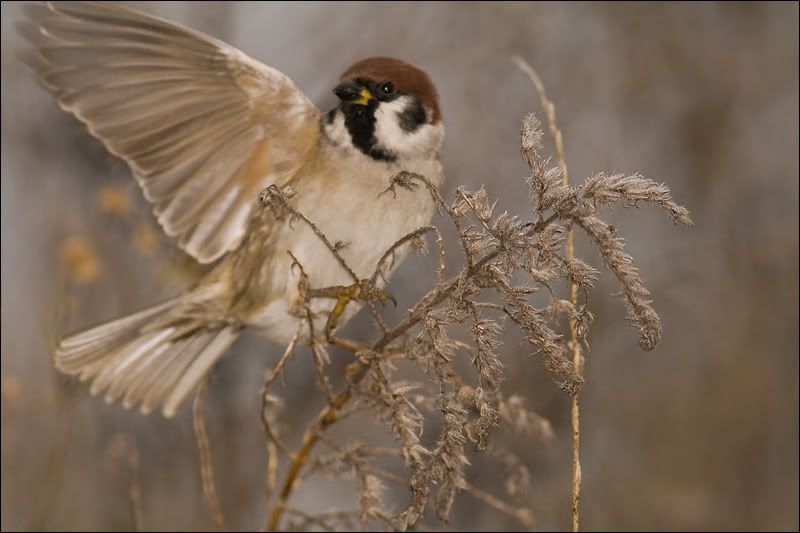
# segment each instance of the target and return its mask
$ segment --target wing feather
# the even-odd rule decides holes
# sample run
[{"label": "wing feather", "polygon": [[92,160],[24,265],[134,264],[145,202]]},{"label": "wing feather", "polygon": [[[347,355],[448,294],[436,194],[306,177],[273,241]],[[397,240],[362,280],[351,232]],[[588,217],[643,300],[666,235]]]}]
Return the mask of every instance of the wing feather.
[{"label": "wing feather", "polygon": [[167,235],[178,238],[178,245],[202,263],[212,262],[239,245],[259,191],[271,183],[287,181],[300,166],[318,139],[320,113],[286,75],[205,34],[120,6],[94,2],[60,2],[24,6],[28,21],[19,24],[19,31],[32,47],[21,55],[65,110],[77,116],[110,152],[127,161]]}]

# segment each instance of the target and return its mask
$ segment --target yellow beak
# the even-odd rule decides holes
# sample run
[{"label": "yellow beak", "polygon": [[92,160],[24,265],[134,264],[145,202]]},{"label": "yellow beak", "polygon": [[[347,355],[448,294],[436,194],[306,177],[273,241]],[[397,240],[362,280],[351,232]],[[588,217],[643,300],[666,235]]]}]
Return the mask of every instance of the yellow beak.
[{"label": "yellow beak", "polygon": [[367,105],[374,97],[368,89],[360,84],[352,80],[345,80],[338,85],[333,91],[343,102],[352,104],[363,105]]},{"label": "yellow beak", "polygon": [[362,88],[359,97],[351,102],[351,103],[359,105],[367,105],[370,100],[374,98],[370,91],[366,88]]}]

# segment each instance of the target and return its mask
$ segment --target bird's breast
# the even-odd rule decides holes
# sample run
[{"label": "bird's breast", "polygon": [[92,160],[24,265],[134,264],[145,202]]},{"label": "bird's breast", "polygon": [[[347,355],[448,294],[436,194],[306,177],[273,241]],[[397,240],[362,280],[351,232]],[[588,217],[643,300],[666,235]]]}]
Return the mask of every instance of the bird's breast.
[{"label": "bird's breast", "polygon": [[[390,246],[407,234],[429,223],[434,209],[433,201],[425,187],[417,187],[414,191],[398,186],[391,188],[393,178],[402,170],[428,175],[432,181],[439,183],[441,174],[437,162],[424,161],[414,164],[397,165],[374,161],[361,155],[337,163],[317,176],[310,176],[304,184],[298,179],[296,208],[314,222],[331,243],[340,243],[339,253],[360,279],[371,276],[380,258]],[[320,266],[316,275],[318,283],[329,283],[340,278],[346,272],[322,240],[307,225],[288,230],[287,237],[298,253],[297,257],[308,256],[309,261]]]},{"label": "bird's breast", "polygon": [[[398,186],[391,189],[392,179],[402,170],[423,174],[437,185],[441,180],[441,168],[438,161],[424,161],[395,165],[372,161],[363,156],[350,158],[333,158],[303,170],[291,182],[296,192],[291,201],[293,207],[308,218],[336,249],[341,258],[360,280],[372,276],[385,252],[406,235],[429,223],[434,210],[434,204],[425,186],[419,186],[414,191]],[[282,341],[285,330],[293,321],[286,316],[298,294],[298,286],[303,272],[307,275],[310,287],[319,288],[353,284],[352,277],[316,231],[301,219],[277,223],[262,242],[253,245],[259,256],[252,250],[253,259],[260,262],[251,275],[252,295],[259,294],[253,302],[252,319],[271,338]],[[395,250],[386,262],[384,272],[388,275],[407,254],[407,245]],[[333,301],[318,300],[313,303],[313,311],[327,311],[332,307]]]}]

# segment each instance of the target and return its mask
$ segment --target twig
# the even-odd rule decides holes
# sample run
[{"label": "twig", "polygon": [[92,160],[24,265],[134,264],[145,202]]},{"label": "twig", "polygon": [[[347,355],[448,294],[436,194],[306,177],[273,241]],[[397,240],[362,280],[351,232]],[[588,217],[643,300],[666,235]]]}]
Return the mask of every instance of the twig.
[{"label": "twig", "polygon": [[[436,226],[425,226],[407,234],[390,246],[384,253],[378,262],[369,281],[370,285],[374,286],[377,281],[378,276],[382,274],[383,265],[392,254],[401,246],[429,232],[434,233],[437,237],[437,242],[441,241],[441,234]],[[443,264],[443,259],[440,259],[440,264]],[[441,276],[441,267],[439,270],[439,276]],[[441,253],[439,257],[444,257]]]},{"label": "twig", "polygon": [[[351,384],[330,402],[328,406],[319,414],[317,423],[306,431],[300,450],[290,456],[292,460],[287,471],[278,500],[273,506],[265,530],[274,531],[278,528],[288,500],[298,478],[300,471],[309,459],[311,452],[325,430],[337,420],[338,410],[350,399],[353,386],[358,384],[366,373],[366,365],[357,361],[348,366],[348,377]],[[383,335],[372,347],[371,352],[380,353],[392,342],[404,334],[422,320],[424,308],[439,304],[449,296],[463,279],[476,275],[502,252],[502,247],[499,246],[474,263],[468,264],[460,274],[443,283],[439,283],[425,296],[420,301],[404,320]],[[424,182],[437,204],[444,205],[437,190],[425,177],[410,173],[406,179],[416,178]],[[559,216],[555,213],[547,219],[530,225],[528,231],[534,233],[540,231]],[[401,241],[407,240],[411,236],[435,230],[431,227],[419,230],[404,237]],[[442,250],[439,270],[443,271],[444,263]],[[355,353],[363,351],[357,342]],[[327,243],[326,237],[321,232],[317,234]],[[390,255],[388,250],[381,261]],[[395,243],[390,249],[396,248],[400,243]],[[441,240],[437,230],[437,242]],[[377,273],[380,268],[380,262],[376,268]],[[346,345],[347,341],[338,341]]]},{"label": "twig", "polygon": [[267,455],[267,466],[266,489],[266,509],[270,508],[272,499],[276,489],[277,481],[278,457],[278,450],[275,441],[268,439],[266,443]]},{"label": "twig", "polygon": [[138,475],[139,465],[139,456],[137,447],[135,442],[132,438],[126,440],[128,472],[128,491],[127,491],[133,524],[136,531],[142,531],[143,516],[141,498],[141,492]]},{"label": "twig", "polygon": [[[63,483],[67,457],[72,441],[73,430],[76,426],[73,420],[75,408],[75,396],[66,394],[61,384],[53,383],[52,387],[59,401],[54,404],[59,407],[57,415],[58,435],[54,440],[48,453],[40,484],[43,488],[34,497],[28,530],[43,530],[48,528],[52,512],[56,507],[56,500]],[[69,318],[71,280],[64,270],[60,269],[56,281],[56,287],[53,294],[51,321],[49,327],[44,328],[44,336],[48,343],[48,357],[52,360],[55,355],[59,339],[63,337],[62,333]]]},{"label": "twig", "polygon": [[349,529],[352,529],[354,522],[351,518],[359,516],[360,511],[356,510],[339,510],[329,511],[312,515],[304,512],[298,509],[291,508],[287,508],[285,512],[287,514],[296,516],[303,520],[308,524],[316,525],[326,531],[337,531],[336,527],[328,522],[331,521],[338,521]]},{"label": "twig", "polygon": [[207,388],[207,380],[204,380],[197,389],[193,405],[193,424],[199,453],[201,478],[203,494],[211,517],[217,529],[221,531],[225,529],[224,517],[215,486],[210,446],[207,432],[205,426],[203,411],[205,395]]},{"label": "twig", "polygon": [[[326,362],[330,363],[329,357],[324,347],[316,340],[312,337],[311,345],[312,359],[320,387],[324,392],[329,403],[329,404],[335,402],[335,393],[328,377],[324,370],[324,365]],[[309,323],[311,322],[309,318]]]},{"label": "twig", "polygon": [[[298,289],[303,312],[297,314],[305,319],[308,325],[309,341],[312,352],[312,358],[320,386],[327,396],[329,403],[333,401],[334,397],[332,387],[323,367],[324,363],[330,359],[317,338],[314,326],[314,314],[310,307],[310,298],[314,297],[314,292],[323,297],[337,297],[334,290],[328,291],[324,289],[315,292],[309,288],[308,276],[302,264],[291,250],[287,250],[288,255],[293,259],[292,268],[299,267],[301,274]],[[329,339],[332,335],[331,332],[339,315],[344,311],[344,305],[341,299],[337,299],[336,308],[330,313],[326,328],[326,333]],[[319,237],[328,242],[324,235],[304,216],[302,218],[312,225]],[[335,248],[329,247],[332,253],[338,256]],[[358,282],[357,277],[354,277],[357,286]]]},{"label": "twig", "polygon": [[262,387],[262,394],[266,394],[268,388],[274,381],[281,372],[286,363],[294,354],[294,349],[300,333],[300,326],[291,339],[279,361],[273,369],[271,374],[266,378]]},{"label": "twig", "polygon": [[273,184],[259,194],[259,199],[263,205],[289,213],[293,216],[300,219],[308,225],[319,239],[322,241],[344,269],[357,284],[359,280],[356,274],[349,266],[339,252],[340,246],[331,243],[322,231],[309,219],[303,214],[288,204],[288,199],[294,195],[294,190],[290,188],[281,190],[278,186]]},{"label": "twig", "polygon": [[[424,183],[439,210],[447,213],[457,230],[466,257],[458,275],[443,281],[445,259],[441,236],[435,226],[421,228],[402,237],[384,252],[370,279],[359,280],[338,252],[341,243],[334,244],[307,218],[287,204],[292,191],[271,186],[261,194],[262,203],[273,210],[277,219],[298,218],[307,223],[352,277],[355,285],[311,288],[299,262],[302,276],[298,287],[301,301],[292,314],[308,319],[316,370],[323,384],[329,384],[321,364],[325,345],[339,346],[353,352],[357,360],[346,367],[348,385],[336,395],[327,385],[328,404],[308,426],[296,453],[288,452],[289,464],[267,518],[265,530],[280,528],[293,490],[322,464],[312,459],[312,451],[330,426],[342,418],[344,406],[356,393],[389,424],[412,476],[407,480],[413,499],[405,510],[393,515],[380,510],[379,492],[368,477],[363,479],[362,523],[374,516],[399,529],[413,528],[427,508],[433,485],[440,485],[435,497],[436,512],[442,521],[448,517],[457,489],[469,487],[464,478],[464,445],[468,438],[484,450],[490,430],[496,424],[499,395],[484,386],[501,378],[481,368],[502,368],[494,349],[497,321],[482,314],[479,309],[502,311],[543,355],[545,367],[562,381],[561,387],[572,396],[573,447],[572,508],[573,530],[578,531],[581,478],[579,448],[579,413],[578,392],[582,382],[580,342],[592,317],[586,308],[577,306],[577,289],[593,285],[594,269],[575,258],[573,226],[593,217],[597,206],[621,199],[634,206],[636,201],[662,202],[679,219],[682,212],[667,204],[664,188],[637,177],[623,179],[599,177],[585,188],[570,188],[561,135],[556,123],[555,110],[534,70],[520,59],[515,59],[537,88],[548,118],[560,165],[555,168],[540,156],[542,132],[533,114],[523,122],[522,152],[531,169],[530,186],[532,202],[538,196],[536,220],[525,222],[507,213],[496,215],[484,189],[472,192],[459,188],[453,206],[445,204],[435,186],[424,176],[400,171],[386,192],[394,192],[395,185],[415,190],[417,180]],[[436,284],[392,327],[387,326],[370,301],[389,296],[375,287],[397,248],[430,232],[436,232],[440,255]],[[418,436],[425,418],[405,394],[417,388],[416,383],[391,382],[391,361],[397,354],[421,365],[439,386],[436,407],[442,412],[445,424],[434,451],[421,445]],[[447,326],[469,320],[470,312],[474,322],[476,347],[483,351],[478,365],[481,386],[471,391],[455,372],[452,359],[459,345],[446,331]],[[332,335],[338,318],[352,299],[366,301],[383,335],[370,346]],[[337,304],[329,314],[324,338],[315,338],[309,302],[313,298],[334,298]],[[517,509],[491,495],[472,487],[475,497],[529,525],[534,520],[528,511]],[[553,325],[561,312],[569,317],[571,361],[566,356],[563,338]],[[553,310],[536,308],[528,299],[542,285],[554,298]],[[561,275],[570,283],[570,301],[557,300],[549,283]],[[599,245],[612,241],[615,262],[610,267],[627,262],[613,236],[588,234]],[[496,289],[503,297],[503,306],[476,301],[485,289]],[[530,274],[535,286],[514,286],[513,276],[522,269]],[[463,227],[463,219],[470,211],[479,219],[483,229],[473,224]],[[371,378],[370,387],[358,386],[369,370]],[[636,274],[635,269],[628,269],[624,283]],[[386,374],[379,366],[385,360]],[[419,335],[409,334],[417,326]]]},{"label": "twig", "polygon": [[289,456],[291,453],[287,446],[281,441],[273,430],[269,417],[269,406],[272,400],[267,389],[281,372],[288,359],[293,355],[295,346],[300,333],[300,326],[288,344],[286,349],[270,375],[266,377],[261,390],[262,401],[261,418],[266,437],[267,466],[266,485],[266,501],[268,509],[274,493],[277,481],[278,453],[279,451]]},{"label": "twig", "polygon": [[123,471],[127,481],[126,493],[133,531],[143,531],[143,517],[141,492],[138,475],[139,467],[139,455],[134,437],[127,433],[120,432],[114,434],[111,439],[107,451],[107,459],[115,471]]},{"label": "twig", "polygon": [[[300,471],[309,459],[312,450],[327,427],[337,421],[338,411],[351,397],[353,386],[359,383],[366,373],[366,366],[358,361],[351,364],[348,368],[348,376],[350,383],[340,394],[330,401],[328,405],[319,416],[317,424],[305,432],[301,449],[297,453],[290,455],[292,459],[282,485],[282,489],[277,502],[273,506],[265,530],[274,532],[278,527],[289,497],[299,476]],[[397,247],[415,237],[430,231],[436,232],[437,238],[437,243],[440,247],[440,259],[439,278],[444,266],[444,253],[441,247],[441,235],[435,227],[427,227],[415,231],[405,236],[391,246],[384,254],[378,263],[369,284],[374,284],[383,263]],[[377,344],[382,349],[418,321],[418,318],[399,332],[397,328],[386,334]],[[289,207],[289,211],[295,213],[315,229],[315,233],[328,245],[328,240],[309,220]],[[435,189],[428,183],[430,192],[442,205],[443,202]],[[457,280],[450,284],[448,293],[454,288]],[[336,253],[335,247],[329,246],[330,251]],[[262,193],[262,202],[266,202]],[[354,276],[355,282],[359,283],[358,279]]]},{"label": "twig", "polygon": [[338,410],[350,399],[352,392],[352,387],[359,383],[366,374],[366,366],[359,362],[354,362],[349,365],[346,372],[349,382],[348,386],[321,412],[317,419],[317,423],[307,430],[303,438],[303,442],[299,451],[291,456],[292,460],[283,482],[278,501],[274,505],[266,527],[266,531],[276,531],[278,527],[287,502],[299,473],[310,457],[310,452],[319,440],[322,433],[337,420]]},{"label": "twig", "polygon": [[378,352],[382,350],[391,343],[419,323],[422,317],[422,312],[424,308],[433,306],[445,300],[453,291],[461,280],[463,275],[470,276],[475,275],[477,272],[500,254],[501,250],[499,248],[488,253],[470,268],[467,268],[464,273],[454,276],[445,282],[443,287],[437,286],[422,297],[419,304],[413,308],[407,317],[394,328],[386,333],[373,345],[372,350]]},{"label": "twig", "polygon": [[[460,217],[443,199],[437,187],[426,177],[420,174],[406,171],[401,171],[398,175],[393,178],[391,187],[393,188],[395,183],[413,190],[416,186],[413,182],[414,180],[422,182],[426,187],[438,210],[446,212],[455,226],[468,268],[473,266],[473,254],[470,250],[465,237],[466,232],[461,224]],[[440,264],[437,279],[437,283],[441,283],[441,277],[443,273],[445,264],[444,258],[443,240],[437,229],[437,243],[440,249]]]},{"label": "twig", "polygon": [[529,509],[519,508],[513,506],[507,503],[491,494],[465,482],[463,489],[474,497],[499,511],[504,513],[516,519],[520,524],[529,529],[534,528],[534,518]]},{"label": "twig", "polygon": [[[548,119],[549,130],[552,137],[563,177],[563,183],[566,187],[569,183],[568,172],[564,152],[562,133],[558,127],[556,119],[555,106],[547,97],[544,85],[535,70],[524,60],[517,55],[512,58],[520,70],[527,74],[538,92],[542,106]],[[579,531],[579,507],[581,495],[580,433],[579,394],[572,395],[571,404],[572,450],[572,528],[573,532]],[[570,318],[569,323],[573,364],[577,376],[582,377],[582,370],[580,348],[578,338],[576,318]],[[567,263],[575,258],[574,245],[574,232],[573,225],[570,220],[567,225],[566,252]],[[573,278],[570,282],[570,302],[577,307],[577,284]]]},{"label": "twig", "polygon": [[280,358],[280,359],[270,375],[264,379],[264,383],[261,387],[261,423],[264,427],[264,432],[267,437],[267,475],[268,501],[274,489],[277,466],[277,454],[278,450],[287,455],[292,455],[288,447],[279,439],[277,434],[272,429],[272,425],[269,419],[269,406],[272,401],[269,391],[269,387],[280,374],[287,362],[294,352],[294,348],[300,333],[300,325]]},{"label": "twig", "polygon": [[381,316],[376,307],[373,301],[367,301],[367,307],[373,319],[376,324],[380,329],[383,334],[388,330],[388,326]]}]

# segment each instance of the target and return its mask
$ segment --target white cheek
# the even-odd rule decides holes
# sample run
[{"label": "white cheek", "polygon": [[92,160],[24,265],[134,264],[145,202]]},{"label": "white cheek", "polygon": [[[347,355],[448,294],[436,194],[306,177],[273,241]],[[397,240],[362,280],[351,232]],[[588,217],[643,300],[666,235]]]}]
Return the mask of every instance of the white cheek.
[{"label": "white cheek", "polygon": [[327,137],[339,148],[353,148],[353,147],[350,135],[345,125],[345,119],[343,114],[340,110],[336,110],[335,116],[333,122],[329,122],[325,119],[324,128]]},{"label": "white cheek", "polygon": [[407,96],[402,96],[393,101],[380,103],[375,112],[375,136],[376,140],[381,146],[396,152],[401,152],[408,142],[409,134],[400,127],[398,115],[404,111],[408,105],[411,105],[411,99]]},{"label": "white cheek", "polygon": [[441,122],[434,125],[424,124],[411,133],[401,128],[399,115],[413,104],[412,98],[408,96],[402,96],[393,101],[381,103],[375,113],[376,122],[375,127],[375,139],[380,146],[402,157],[429,155],[438,151],[442,145],[444,131]]}]

